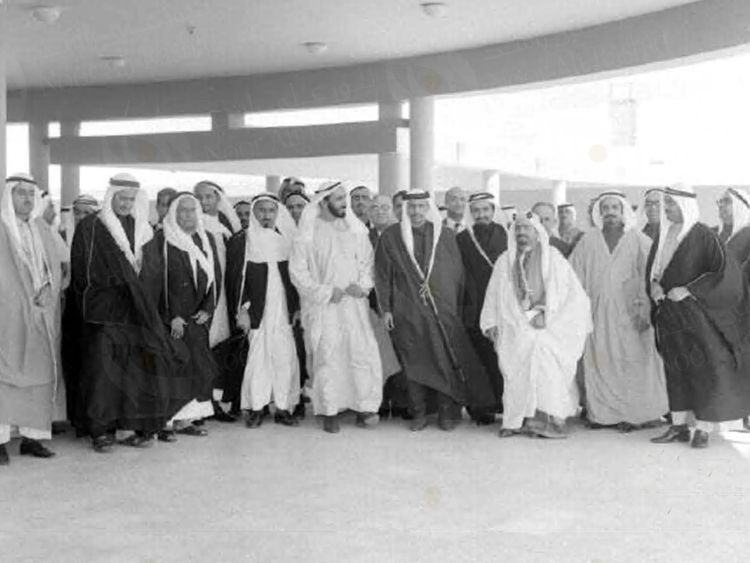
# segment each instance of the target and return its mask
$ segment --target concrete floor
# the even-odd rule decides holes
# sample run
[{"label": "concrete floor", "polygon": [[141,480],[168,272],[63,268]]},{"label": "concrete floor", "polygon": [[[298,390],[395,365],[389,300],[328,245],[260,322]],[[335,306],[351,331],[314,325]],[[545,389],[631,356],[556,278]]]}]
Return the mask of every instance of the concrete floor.
[{"label": "concrete floor", "polygon": [[10,467],[0,469],[0,561],[151,562],[185,561],[332,562],[424,562],[498,561],[543,562],[748,561],[750,551],[750,435],[731,433],[713,437],[710,449],[699,452],[683,445],[656,446],[646,441],[659,429],[622,435],[610,430],[590,431],[578,427],[567,441],[495,437],[498,426],[478,428],[465,423],[451,434],[432,427],[413,435],[401,423],[387,422],[374,430],[357,429],[347,418],[339,435],[327,435],[309,417],[300,428],[290,429],[268,424],[251,431],[240,425],[209,424],[209,438],[181,437],[177,444],[158,444],[147,450],[118,449],[110,455],[94,454],[86,441],[65,437],[52,442],[58,456],[51,460],[20,459],[14,442]]}]

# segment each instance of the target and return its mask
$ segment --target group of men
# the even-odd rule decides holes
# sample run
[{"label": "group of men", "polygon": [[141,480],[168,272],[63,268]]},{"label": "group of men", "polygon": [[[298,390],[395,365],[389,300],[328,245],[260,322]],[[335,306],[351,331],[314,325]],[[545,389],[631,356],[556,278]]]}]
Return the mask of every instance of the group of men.
[{"label": "group of men", "polygon": [[591,428],[615,427],[624,432],[658,425],[669,412],[671,426],[653,442],[689,442],[696,448],[706,447],[713,424],[750,415],[750,306],[745,265],[750,252],[750,195],[730,188],[718,202],[723,227],[715,231],[700,223],[695,192],[685,185],[647,191],[643,203],[644,225],[622,192],[604,191],[590,205],[591,229],[577,229],[574,206],[540,202],[527,212],[499,206],[492,194],[448,190],[443,218],[431,192],[417,189],[374,197],[367,187],[326,181],[310,196],[301,181],[287,178],[277,194],[261,194],[232,206],[219,184],[202,180],[189,193],[163,189],[157,196],[158,223],[149,225],[149,202],[137,179],[125,173],[112,177],[102,204],[83,195],[73,205],[75,227],[66,256],[50,224],[43,192],[28,174],[8,177],[0,204],[0,296],[5,323],[0,326],[0,465],[9,463],[6,446],[15,430],[21,437],[20,453],[44,458],[54,455],[42,442],[51,438],[52,422],[69,419],[79,436],[89,436],[95,452],[108,452],[118,443],[136,448],[177,439],[175,435],[206,436],[205,419],[234,422],[243,411],[247,428],[259,428],[272,411],[275,424],[296,427],[308,400],[327,433],[340,432],[340,413],[354,410],[358,427],[374,427],[383,416],[404,417],[413,431],[423,430],[434,412],[440,429],[453,430],[464,409],[478,425],[502,419],[501,436],[567,437],[565,419],[580,413]]}]

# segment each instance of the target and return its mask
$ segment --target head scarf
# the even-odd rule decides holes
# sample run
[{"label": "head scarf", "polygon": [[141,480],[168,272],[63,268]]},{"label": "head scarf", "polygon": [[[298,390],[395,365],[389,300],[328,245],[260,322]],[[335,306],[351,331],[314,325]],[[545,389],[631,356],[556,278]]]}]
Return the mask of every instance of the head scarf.
[{"label": "head scarf", "polygon": [[[314,238],[315,223],[320,214],[320,205],[322,201],[336,190],[342,188],[349,194],[345,186],[341,181],[327,181],[322,183],[311,199],[310,204],[306,206],[300,218],[296,238],[305,243],[313,244]],[[353,234],[367,234],[367,228],[361,220],[357,218],[352,211],[350,205],[347,205],[345,216],[342,220]]]},{"label": "head scarf", "polygon": [[680,208],[683,219],[682,225],[676,239],[675,249],[686,235],[699,220],[699,209],[695,192],[691,186],[683,183],[678,183],[665,189],[662,195],[660,230],[658,245],[650,274],[651,279],[661,275],[669,264],[672,256],[664,257],[664,248],[669,228],[673,223],[666,218],[663,199],[666,194],[672,197]]},{"label": "head scarf", "polygon": [[637,227],[638,221],[635,213],[623,192],[615,190],[609,190],[600,194],[595,198],[593,203],[594,207],[592,214],[592,221],[597,229],[602,230],[603,226],[603,219],[599,207],[602,201],[606,198],[613,198],[618,200],[622,204],[623,214],[624,230],[627,231]]},{"label": "head scarf", "polygon": [[[50,283],[50,269],[47,263],[47,258],[35,218],[43,204],[41,192],[38,188],[36,181],[30,175],[19,173],[8,177],[5,182],[5,186],[0,203],[0,218],[5,226],[9,236],[14,253],[18,260],[27,267],[31,276],[35,294],[39,292],[46,284]],[[27,224],[30,230],[34,247],[37,252],[28,253],[23,244],[17,218],[13,204],[12,191],[21,184],[25,184],[35,187],[35,201]]]},{"label": "head scarf", "polygon": [[[253,197],[251,203],[252,208],[246,238],[246,260],[258,263],[269,262],[280,262],[288,260],[294,235],[296,230],[296,226],[293,219],[287,209],[274,194],[264,193]],[[256,217],[254,211],[256,205],[264,201],[269,201],[275,204],[277,208],[277,215],[274,228],[264,228]]]},{"label": "head scarf", "polygon": [[403,196],[405,205],[411,200],[417,200],[426,199],[429,204],[429,210],[426,219],[433,224],[434,234],[431,252],[427,266],[427,270],[423,272],[414,255],[414,245],[412,227],[410,218],[405,208],[400,224],[401,234],[409,256],[417,271],[422,275],[425,286],[429,280],[433,269],[436,250],[442,229],[442,219],[434,198],[431,193],[425,190],[417,189],[412,189]]},{"label": "head scarf", "polygon": [[516,206],[510,205],[505,205],[500,207],[500,216],[501,222],[506,229],[510,229],[516,217],[518,212]]},{"label": "head scarf", "polygon": [[72,206],[78,206],[76,205],[92,207],[94,211],[99,211],[99,204],[97,200],[93,196],[86,194],[81,194],[73,201]]},{"label": "head scarf", "polygon": [[550,260],[549,255],[549,235],[541,222],[540,217],[531,211],[529,211],[524,214],[519,214],[513,222],[511,226],[511,231],[508,237],[508,246],[507,257],[509,264],[510,271],[513,271],[513,267],[517,259],[518,247],[517,247],[515,227],[517,223],[525,220],[531,223],[538,235],[538,241],[541,251],[542,277],[546,288],[550,269],[549,264]]},{"label": "head scarf", "polygon": [[[142,262],[142,247],[153,238],[153,231],[148,221],[149,215],[149,203],[147,195],[140,188],[140,184],[131,174],[124,173],[115,175],[111,179],[102,204],[102,208],[98,216],[113,238],[116,244],[137,273],[140,273]],[[131,214],[135,221],[134,253],[131,249],[129,242],[121,223],[112,209],[112,201],[115,194],[121,191],[136,189],[136,199]]]},{"label": "head scarf", "polygon": [[[165,246],[164,253],[166,258],[166,245],[170,244],[176,248],[187,253],[189,257],[193,275],[193,280],[197,288],[198,274],[198,268],[204,271],[207,278],[207,293],[215,282],[215,272],[214,268],[215,260],[212,248],[203,223],[203,213],[199,202],[192,193],[184,192],[177,195],[171,202],[163,223],[163,228],[165,240]],[[195,234],[199,236],[203,250],[194,242],[191,234],[186,233],[177,223],[177,209],[180,202],[187,199],[193,199],[197,205],[197,222]],[[168,273],[165,266],[165,280]]]},{"label": "head scarf", "polygon": [[733,223],[732,228],[732,232],[728,240],[734,237],[738,231],[750,224],[750,196],[745,190],[736,188],[728,188],[724,193],[731,198],[732,202]]},{"label": "head scarf", "polygon": [[[223,189],[217,184],[208,180],[201,180],[195,187],[199,185],[206,185],[213,189],[217,196],[218,200],[217,211],[225,217],[230,224],[231,228],[231,232],[226,233],[227,237],[242,230],[241,223],[231,203],[225,194]],[[206,215],[207,219],[207,222],[211,221],[212,217]],[[224,230],[228,231],[225,226]],[[214,229],[210,229],[214,233]]]}]

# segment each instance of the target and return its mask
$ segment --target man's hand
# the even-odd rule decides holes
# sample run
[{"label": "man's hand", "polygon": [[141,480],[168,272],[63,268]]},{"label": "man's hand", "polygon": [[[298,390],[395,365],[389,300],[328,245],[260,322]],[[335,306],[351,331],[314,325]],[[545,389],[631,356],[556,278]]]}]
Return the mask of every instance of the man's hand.
[{"label": "man's hand", "polygon": [[210,314],[207,312],[202,310],[193,316],[193,318],[197,325],[202,325],[206,323],[210,318]]},{"label": "man's hand", "polygon": [[485,337],[492,341],[494,343],[496,343],[498,339],[499,333],[498,327],[497,326],[493,326],[488,329],[484,332]]},{"label": "man's hand", "polygon": [[671,289],[667,294],[668,299],[674,302],[679,302],[683,300],[691,295],[688,289],[684,287],[680,286]]},{"label": "man's hand", "polygon": [[173,339],[179,339],[183,337],[184,333],[184,329],[187,324],[185,320],[180,317],[175,317],[171,322],[171,335]]},{"label": "man's hand", "polygon": [[658,282],[652,282],[651,287],[651,297],[654,302],[658,303],[662,301],[665,297],[663,289]]},{"label": "man's hand", "polygon": [[386,328],[388,331],[392,331],[395,327],[395,325],[393,315],[391,312],[386,312],[382,314],[382,319],[384,323]]},{"label": "man's hand", "polygon": [[352,283],[345,290],[346,294],[350,295],[352,297],[357,298],[361,298],[366,297],[367,294],[364,291],[358,284]]},{"label": "man's hand", "polygon": [[546,327],[545,318],[545,312],[540,310],[530,321],[532,327],[538,329],[542,329]]},{"label": "man's hand", "polygon": [[237,314],[237,325],[242,331],[246,336],[250,330],[251,326],[251,322],[248,310],[242,307]]},{"label": "man's hand", "polygon": [[334,286],[332,293],[330,301],[335,304],[337,304],[341,301],[345,294],[345,292],[339,288],[335,287]]}]

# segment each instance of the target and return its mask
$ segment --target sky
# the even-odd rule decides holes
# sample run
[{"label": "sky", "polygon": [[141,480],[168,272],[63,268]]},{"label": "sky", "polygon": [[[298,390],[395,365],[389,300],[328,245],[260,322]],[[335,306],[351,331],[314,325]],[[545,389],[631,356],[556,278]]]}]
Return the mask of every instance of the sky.
[{"label": "sky", "polygon": [[[436,101],[436,160],[494,169],[511,173],[557,179],[625,185],[662,185],[680,180],[699,185],[747,184],[750,176],[746,163],[750,140],[750,112],[747,108],[750,97],[750,54],[610,79],[582,82],[532,90],[443,98]],[[377,107],[369,105],[246,115],[246,125],[256,127],[377,120]],[[81,135],[93,135],[196,130],[210,130],[210,118],[204,116],[108,123],[83,123]],[[166,185],[187,189],[207,174],[200,172],[131,169],[152,193]],[[8,172],[28,170],[28,135],[25,125],[8,125]],[[211,171],[212,178],[227,185],[229,193],[247,195],[264,190],[263,176],[222,175]],[[82,192],[102,195],[113,169],[84,167],[81,172]],[[59,168],[51,168],[50,187],[53,195],[59,193]]]}]

